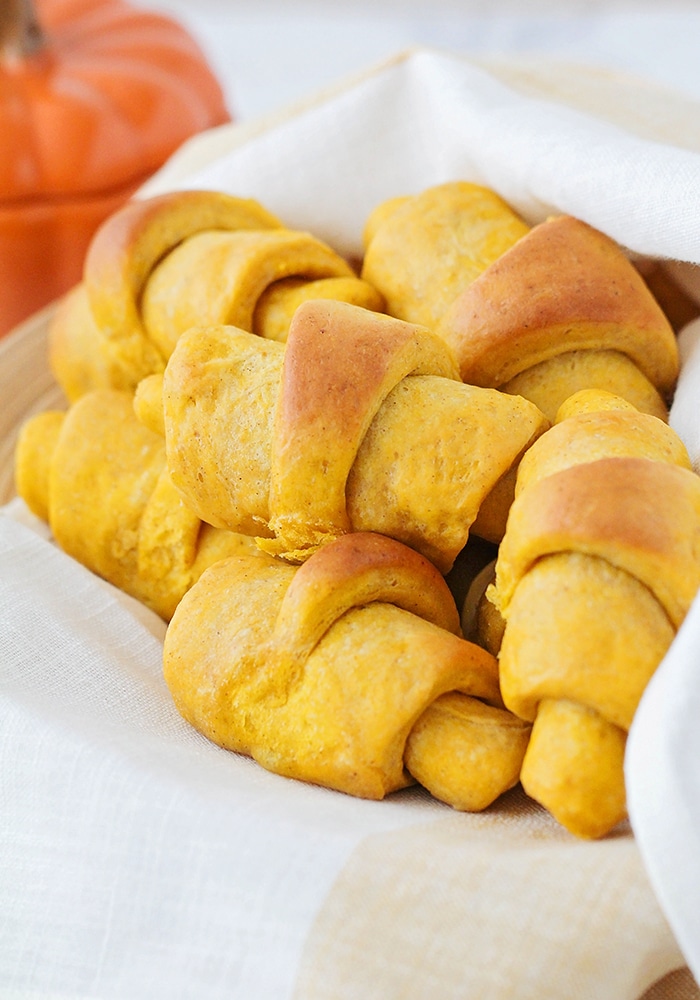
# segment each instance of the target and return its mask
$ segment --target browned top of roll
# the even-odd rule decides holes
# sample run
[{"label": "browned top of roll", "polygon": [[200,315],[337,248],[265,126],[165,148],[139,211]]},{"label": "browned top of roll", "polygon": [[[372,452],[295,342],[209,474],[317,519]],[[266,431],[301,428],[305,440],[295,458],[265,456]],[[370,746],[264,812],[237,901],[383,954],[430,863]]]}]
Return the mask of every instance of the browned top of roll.
[{"label": "browned top of roll", "polygon": [[676,627],[683,619],[700,585],[700,477],[686,468],[644,458],[613,457],[571,467],[533,483],[517,497],[510,511],[506,533],[499,551],[495,597],[504,615],[519,581],[540,557],[558,552],[574,551],[600,556],[639,579],[653,592]]},{"label": "browned top of roll", "polygon": [[477,385],[497,387],[535,364],[566,351],[595,348],[621,351],[629,356],[660,391],[667,395],[675,383],[679,368],[678,352],[673,329],[635,267],[614,241],[582,221],[562,215],[537,225],[497,260],[460,295],[444,315],[438,331],[456,352],[463,381]]}]

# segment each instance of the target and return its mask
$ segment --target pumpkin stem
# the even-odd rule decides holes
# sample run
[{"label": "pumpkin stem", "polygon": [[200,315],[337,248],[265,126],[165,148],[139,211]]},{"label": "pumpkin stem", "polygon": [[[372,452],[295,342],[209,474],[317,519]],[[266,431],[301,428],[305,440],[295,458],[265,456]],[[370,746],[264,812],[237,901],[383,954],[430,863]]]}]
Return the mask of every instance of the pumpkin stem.
[{"label": "pumpkin stem", "polygon": [[43,33],[36,16],[32,0],[0,0],[0,61],[7,63],[17,62],[31,55],[42,47],[44,39]]}]

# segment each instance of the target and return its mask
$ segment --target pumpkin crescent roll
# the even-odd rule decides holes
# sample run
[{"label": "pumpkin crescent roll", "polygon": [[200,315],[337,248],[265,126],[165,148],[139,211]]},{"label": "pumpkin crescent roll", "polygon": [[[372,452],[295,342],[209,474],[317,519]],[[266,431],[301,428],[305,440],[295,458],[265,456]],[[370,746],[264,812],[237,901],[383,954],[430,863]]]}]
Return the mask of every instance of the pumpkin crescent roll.
[{"label": "pumpkin crescent roll", "polygon": [[485,187],[462,180],[432,186],[415,195],[391,199],[378,205],[367,219],[363,235],[365,247],[362,275],[385,296],[387,312],[398,318],[434,329],[452,302],[471,282],[530,229],[496,193]]},{"label": "pumpkin crescent roll", "polygon": [[700,476],[666,458],[617,455],[567,467],[530,480],[515,498],[496,563],[496,580],[487,593],[505,621],[499,656],[502,692],[507,708],[533,723],[532,737],[523,764],[522,781],[525,791],[548,809],[567,828],[581,837],[602,837],[626,815],[623,763],[626,735],[644,689],[669,646],[700,585]]},{"label": "pumpkin crescent roll", "polygon": [[365,226],[366,253],[362,273],[385,297],[387,313],[431,328],[454,349],[464,382],[501,389],[533,400],[551,421],[564,398],[588,387],[606,389],[629,400],[640,410],[667,419],[669,397],[678,374],[678,356],[673,329],[642,276],[613,240],[573,217],[560,215],[530,229],[493,191],[473,184],[453,182],[380,204],[370,215]]},{"label": "pumpkin crescent roll", "polygon": [[106,219],[93,236],[85,259],[82,282],[61,301],[49,328],[49,357],[53,373],[70,401],[96,387],[132,388],[141,377],[164,366],[163,356],[144,328],[140,307],[140,299],[151,272],[160,260],[183,241],[202,231],[279,228],[283,224],[257,202],[217,192],[196,190],[176,192],[129,202]]},{"label": "pumpkin crescent roll", "polygon": [[675,332],[636,268],[612,239],[571,216],[558,216],[534,227],[469,285],[449,306],[435,329],[455,351],[463,380],[477,385],[497,387],[531,398],[551,420],[560,403],[575,391],[589,387],[605,389],[627,398],[636,406],[663,418],[680,369]]},{"label": "pumpkin crescent roll", "polygon": [[83,282],[61,304],[50,328],[50,359],[55,376],[71,401],[92,387],[133,388],[147,374],[162,371],[180,332],[193,325],[226,322],[262,335],[285,339],[285,317],[306,292],[307,297],[343,297],[380,310],[384,301],[334,250],[308,233],[289,230],[256,202],[214,192],[185,191],[132,202],[105,222],[93,239],[86,259]]},{"label": "pumpkin crescent roll", "polygon": [[[383,301],[376,291],[356,276],[350,265],[329,246],[309,233],[279,228],[226,233],[208,232],[197,234],[174,249],[154,270],[143,292],[142,309],[145,327],[165,358],[169,357],[180,333],[191,327],[224,323],[264,336],[271,332],[272,339],[285,340],[284,318],[305,295],[321,297],[356,296],[372,308],[381,308]],[[302,288],[297,281],[289,283],[293,278],[302,279]]]},{"label": "pumpkin crescent roll", "polygon": [[[686,447],[675,431],[662,419],[640,412],[628,401],[604,390],[588,389],[576,392],[563,403],[557,412],[554,425],[529,448],[518,465],[514,495],[518,495],[532,483],[574,465],[611,457],[637,457],[672,463],[691,470],[692,464]],[[463,610],[463,620],[470,623],[465,631],[496,655],[500,647],[504,623],[497,609],[486,597],[486,589],[493,575],[492,569],[473,583]]]},{"label": "pumpkin crescent roll", "polygon": [[458,613],[444,579],[430,563],[414,551],[385,536],[362,532],[340,537],[315,553],[300,568],[271,557],[240,556],[220,561],[201,576],[180,603],[168,627],[164,648],[164,675],[178,710],[192,725],[221,747],[249,755],[270,771],[365,798],[378,799],[417,780],[457,809],[482,810],[517,782],[530,727],[503,709],[498,687],[497,661],[488,652],[460,637]]},{"label": "pumpkin crescent roll", "polygon": [[18,493],[36,515],[48,522],[57,545],[86,567],[137,599],[168,620],[183,594],[211,562],[242,551],[258,552],[251,538],[207,526],[184,505],[167,472],[163,439],[142,425],[135,416],[132,395],[116,390],[99,390],[85,395],[65,412],[49,411],[30,418],[21,429],[16,450],[16,480]]},{"label": "pumpkin crescent roll", "polygon": [[[347,531],[376,530],[413,546],[446,573],[465,543],[480,508],[532,441],[549,425],[533,403],[497,392],[466,386],[458,380],[452,354],[441,340],[423,328],[341,302],[309,301],[296,310],[286,346],[228,326],[189,331],[180,338],[162,379],[162,409],[170,474],[190,507],[211,524],[256,535],[264,550],[301,562],[317,547]],[[153,429],[160,429],[158,376],[139,386],[136,408]]]}]

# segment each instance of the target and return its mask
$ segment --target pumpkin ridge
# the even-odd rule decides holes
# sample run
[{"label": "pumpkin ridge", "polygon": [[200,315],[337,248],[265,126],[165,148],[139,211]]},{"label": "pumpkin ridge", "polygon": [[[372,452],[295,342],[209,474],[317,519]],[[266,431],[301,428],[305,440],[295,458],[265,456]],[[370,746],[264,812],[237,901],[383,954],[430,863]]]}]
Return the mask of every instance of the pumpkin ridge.
[{"label": "pumpkin ridge", "polygon": [[192,136],[231,121],[224,94],[196,38],[174,17],[145,10],[125,0],[0,0],[0,197],[0,336],[80,281],[86,249],[97,227],[126,201]]}]

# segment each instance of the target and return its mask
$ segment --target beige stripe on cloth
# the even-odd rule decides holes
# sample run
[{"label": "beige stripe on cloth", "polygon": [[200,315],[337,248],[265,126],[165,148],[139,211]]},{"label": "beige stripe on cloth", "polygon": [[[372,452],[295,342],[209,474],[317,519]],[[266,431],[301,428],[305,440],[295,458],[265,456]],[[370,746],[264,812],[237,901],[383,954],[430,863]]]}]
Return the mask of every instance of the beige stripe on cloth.
[{"label": "beige stripe on cloth", "polygon": [[635,842],[625,824],[616,834],[599,842],[576,841],[517,789],[479,816],[439,810],[432,822],[367,838],[356,848],[332,888],[307,938],[294,1000],[404,1000],[484,998],[491,1000],[582,1000],[698,1000],[699,994],[648,883]]}]

